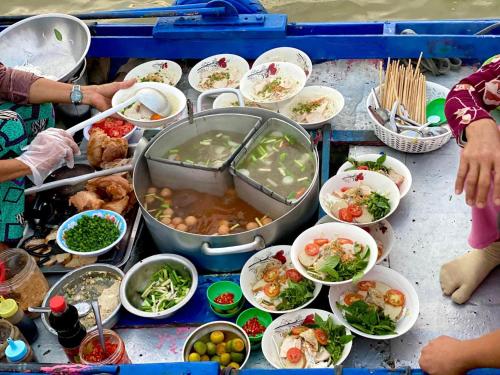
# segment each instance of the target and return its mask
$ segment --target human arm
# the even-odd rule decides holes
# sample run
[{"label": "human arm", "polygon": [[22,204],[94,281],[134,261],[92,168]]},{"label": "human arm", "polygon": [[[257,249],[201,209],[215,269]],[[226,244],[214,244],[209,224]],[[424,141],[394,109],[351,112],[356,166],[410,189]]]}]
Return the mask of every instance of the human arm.
[{"label": "human arm", "polygon": [[31,169],[27,165],[20,161],[16,159],[9,159],[5,160],[0,160],[0,183],[7,181],[13,180],[31,174]]},{"label": "human arm", "polygon": [[478,368],[500,368],[500,336],[500,329],[478,338],[469,340],[460,340],[445,336],[441,336],[428,343],[422,350],[419,362],[420,367],[426,372],[431,375],[437,374],[442,375],[460,375],[471,369]]}]

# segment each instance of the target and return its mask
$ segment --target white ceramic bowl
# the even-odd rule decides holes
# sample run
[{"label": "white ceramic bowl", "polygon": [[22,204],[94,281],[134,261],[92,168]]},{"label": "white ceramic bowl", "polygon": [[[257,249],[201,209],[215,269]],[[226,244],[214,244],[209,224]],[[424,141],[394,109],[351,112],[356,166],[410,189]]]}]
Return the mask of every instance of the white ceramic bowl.
[{"label": "white ceramic bowl", "polygon": [[[165,318],[170,316],[187,304],[194,294],[198,284],[198,274],[194,265],[187,259],[181,256],[173,254],[158,254],[144,259],[135,264],[125,275],[120,286],[120,299],[125,309],[134,315],[146,318],[157,319]],[[142,302],[137,291],[141,291],[145,289],[149,283],[153,274],[165,264],[168,264],[181,273],[190,275],[192,280],[191,286],[185,298],[173,307],[159,312],[146,312],[135,307]]]},{"label": "white ceramic bowl", "polygon": [[143,81],[140,79],[151,73],[161,73],[164,77],[163,83],[174,86],[179,82],[182,76],[182,70],[179,64],[173,61],[169,60],[154,60],[143,63],[137,66],[128,72],[124,80],[135,78],[140,82],[157,82],[155,81]]},{"label": "white ceramic bowl", "polygon": [[[340,92],[330,87],[324,86],[306,86],[292,99],[281,107],[279,111],[284,115],[297,122],[306,129],[315,129],[332,120],[344,107],[344,98]],[[314,122],[298,122],[295,118],[293,110],[298,104],[321,98],[322,97],[326,97],[330,103],[331,113],[329,116]]]},{"label": "white ceramic bowl", "polygon": [[244,296],[254,307],[267,312],[275,314],[283,314],[288,313],[302,309],[314,301],[321,291],[322,285],[318,283],[315,283],[315,287],[312,298],[302,305],[294,309],[286,310],[279,310],[281,311],[267,309],[256,300],[252,289],[252,285],[259,281],[261,276],[258,271],[265,264],[265,260],[274,256],[278,251],[283,250],[287,261],[286,265],[290,268],[294,267],[292,266],[290,252],[292,247],[287,245],[280,246],[273,246],[262,250],[253,255],[245,264],[242,268],[240,278],[240,285]]},{"label": "white ceramic bowl", "polygon": [[[200,92],[208,91],[208,90],[216,88],[238,88],[241,79],[250,68],[248,62],[243,58],[237,55],[231,54],[219,54],[217,55],[211,56],[199,62],[193,67],[189,73],[188,78],[191,87]],[[200,87],[201,79],[203,79],[203,75],[219,72],[228,72],[231,74],[230,78],[232,82],[231,84],[219,87],[204,88]]]},{"label": "white ceramic bowl", "polygon": [[129,118],[118,111],[118,115],[138,127],[148,129],[152,129],[162,127],[175,121],[183,112],[186,106],[186,97],[180,90],[172,86],[166,84],[154,82],[143,82],[134,84],[132,87],[116,92],[112,99],[112,107],[125,101],[134,95],[139,90],[145,88],[151,88],[157,90],[165,96],[169,102],[171,107],[171,113],[168,117],[157,120],[140,120]]},{"label": "white ceramic bowl", "polygon": [[[383,251],[381,256],[377,260],[376,264],[379,264],[388,257],[391,252],[392,251],[395,237],[393,228],[392,227],[388,220],[383,220],[379,222],[370,226],[364,227],[362,228],[366,231],[374,238],[376,242],[381,242],[383,246]],[[325,214],[316,224],[316,225],[335,222],[336,221],[329,216]]]},{"label": "white ceramic bowl", "polygon": [[188,361],[188,357],[195,342],[214,331],[219,331],[228,332],[237,336],[243,340],[245,344],[246,355],[244,360],[240,366],[240,368],[243,368],[247,362],[250,356],[251,348],[251,344],[248,336],[244,330],[240,327],[234,323],[225,321],[213,321],[205,324],[199,327],[191,333],[185,342],[182,351],[182,356],[181,361]]},{"label": "white ceramic bowl", "polygon": [[[215,109],[224,108],[239,107],[238,99],[235,93],[223,93],[218,95],[213,102],[212,108]],[[261,104],[245,100],[245,107],[262,108],[275,111],[277,107],[274,105],[269,105]]]},{"label": "white ceramic bowl", "polygon": [[255,61],[253,65],[254,66],[265,63],[274,62],[287,62],[292,63],[298,66],[303,70],[308,80],[312,72],[313,66],[311,60],[308,55],[304,52],[298,49],[290,47],[279,47],[267,51],[259,56]]},{"label": "white ceramic bowl", "polygon": [[[306,76],[303,70],[294,64],[285,62],[272,62],[254,66],[251,70],[246,73],[241,80],[240,89],[243,96],[248,100],[264,104],[281,103],[295,96],[302,90],[305,85],[306,80]],[[278,78],[291,80],[295,83],[286,94],[279,98],[263,98],[255,93],[257,84],[258,85],[268,78]]]},{"label": "white ceramic bowl", "polygon": [[[269,325],[263,335],[262,342],[262,351],[269,364],[278,369],[283,368],[277,350],[283,341],[284,337],[293,327],[301,325],[305,318],[311,314],[317,314],[324,320],[328,319],[328,317],[332,317],[334,321],[337,325],[342,325],[341,321],[330,312],[316,309],[303,309],[298,311],[292,312],[278,317]],[[339,365],[343,363],[350,353],[352,346],[352,340],[344,346],[341,358],[339,360],[335,365]],[[349,329],[345,328],[345,334],[350,335],[351,333]]]},{"label": "white ceramic bowl", "polygon": [[397,272],[389,268],[381,266],[375,266],[368,274],[364,276],[362,280],[372,280],[382,282],[395,289],[399,290],[405,295],[406,303],[406,310],[403,317],[397,322],[396,329],[397,334],[389,335],[373,335],[365,333],[353,327],[347,322],[342,313],[337,306],[336,303],[341,301],[341,297],[347,292],[356,289],[351,285],[345,285],[338,287],[331,287],[329,291],[329,302],[332,310],[338,320],[352,331],[357,334],[364,337],[378,340],[391,339],[402,335],[411,329],[417,320],[419,312],[419,301],[418,296],[412,284],[407,279]]},{"label": "white ceramic bowl", "polygon": [[361,183],[368,186],[374,191],[382,195],[386,196],[389,200],[391,208],[388,214],[377,220],[366,223],[348,223],[360,226],[368,226],[387,218],[395,211],[399,204],[400,198],[400,194],[399,190],[392,180],[382,174],[375,172],[363,170],[355,170],[357,171],[343,172],[339,173],[328,180],[321,188],[319,197],[321,207],[325,213],[335,220],[340,222],[344,222],[335,216],[330,209],[331,203],[335,197],[331,197],[332,192],[341,190],[344,187],[353,187],[357,186]]},{"label": "white ceramic bowl", "polygon": [[[113,249],[113,247],[119,243],[125,234],[127,229],[127,224],[123,216],[113,211],[107,210],[100,209],[96,210],[84,211],[74,215],[65,221],[59,228],[57,232],[56,241],[59,247],[67,253],[84,257],[93,257],[102,255]],[[120,233],[117,239],[109,245],[99,250],[88,252],[84,252],[71,250],[67,245],[64,236],[65,232],[77,225],[78,220],[84,216],[98,216],[114,222],[117,226]]]},{"label": "white ceramic bowl", "polygon": [[363,273],[365,274],[371,270],[375,265],[377,260],[377,245],[373,237],[367,232],[361,228],[348,224],[336,223],[327,223],[314,226],[308,229],[299,235],[292,244],[291,255],[293,265],[303,276],[315,282],[325,285],[342,285],[351,283],[353,279],[335,282],[326,281],[317,279],[308,273],[306,269],[301,263],[298,258],[299,253],[304,249],[307,244],[318,238],[334,239],[339,237],[343,238],[347,238],[369,247],[370,253],[368,263]]},{"label": "white ceramic bowl", "polygon": [[[400,174],[404,177],[404,181],[399,188],[401,199],[406,196],[410,189],[412,184],[412,176],[407,166],[396,158],[387,155],[384,164],[385,165]],[[353,159],[360,161],[375,161],[382,155],[378,154],[365,154],[363,155],[354,156]],[[340,167],[338,172],[343,172],[352,167],[352,165],[348,160]]]}]

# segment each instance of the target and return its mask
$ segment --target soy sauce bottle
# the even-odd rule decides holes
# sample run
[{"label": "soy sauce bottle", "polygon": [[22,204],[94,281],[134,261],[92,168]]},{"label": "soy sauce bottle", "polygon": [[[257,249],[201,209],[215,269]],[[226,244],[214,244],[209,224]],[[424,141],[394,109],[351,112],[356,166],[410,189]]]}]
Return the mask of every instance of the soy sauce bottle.
[{"label": "soy sauce bottle", "polygon": [[33,344],[33,343],[38,337],[38,330],[35,323],[27,316],[24,313],[19,307],[16,301],[13,299],[8,298],[6,299],[0,296],[0,317],[6,319],[12,324],[16,325],[20,331],[26,339],[29,344]]},{"label": "soy sauce bottle", "polygon": [[57,333],[59,343],[63,348],[70,362],[75,363],[80,363],[79,352],[80,345],[86,335],[86,328],[80,323],[77,309],[72,305],[67,303],[63,296],[55,296],[50,299],[49,304],[51,311],[49,318],[49,324]]}]

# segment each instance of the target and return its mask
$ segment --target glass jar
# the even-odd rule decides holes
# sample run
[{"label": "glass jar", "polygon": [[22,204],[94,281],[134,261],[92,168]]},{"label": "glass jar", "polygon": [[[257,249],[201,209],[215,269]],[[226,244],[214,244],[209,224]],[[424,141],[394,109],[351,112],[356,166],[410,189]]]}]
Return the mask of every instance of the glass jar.
[{"label": "glass jar", "polygon": [[123,364],[127,364],[131,363],[129,358],[123,341],[117,333],[111,330],[104,329],[104,336],[107,353],[104,356],[100,343],[98,331],[95,330],[87,334],[87,335],[80,345],[79,355],[81,363],[85,365],[100,365]]},{"label": "glass jar", "polygon": [[9,337],[16,340],[21,340],[26,341],[24,337],[16,326],[12,324],[6,320],[0,318],[0,362],[7,362],[7,359],[5,357],[5,350],[8,344],[7,340]]},{"label": "glass jar", "polygon": [[6,250],[0,252],[0,295],[5,297],[14,299],[19,305],[21,309],[25,311],[31,306],[41,306],[44,298],[49,289],[48,282],[40,270],[35,261],[25,250],[15,248]]}]

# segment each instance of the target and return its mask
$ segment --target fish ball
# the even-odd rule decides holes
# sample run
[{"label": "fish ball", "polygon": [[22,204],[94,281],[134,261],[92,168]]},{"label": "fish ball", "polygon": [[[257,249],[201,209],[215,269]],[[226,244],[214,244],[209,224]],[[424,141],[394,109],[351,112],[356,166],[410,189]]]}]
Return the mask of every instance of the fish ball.
[{"label": "fish ball", "polygon": [[271,223],[274,220],[270,219],[272,218],[266,217],[261,220],[261,221],[263,225],[267,225]]},{"label": "fish ball", "polygon": [[260,226],[255,222],[249,222],[248,224],[247,222],[246,229],[249,230],[257,229]]},{"label": "fish ball", "polygon": [[167,216],[172,217],[174,213],[174,210],[170,208],[168,208],[163,211],[165,216]]},{"label": "fish ball", "polygon": [[170,217],[163,217],[161,220],[162,223],[167,225],[171,223],[171,221],[172,221]]},{"label": "fish ball", "polygon": [[172,224],[176,225],[176,226],[183,223],[183,219],[180,217],[176,217],[172,219]]},{"label": "fish ball", "polygon": [[172,193],[172,190],[170,188],[166,187],[162,189],[161,188],[160,194],[163,198],[167,198],[171,197]]},{"label": "fish ball", "polygon": [[185,222],[187,226],[192,226],[196,225],[197,221],[197,218],[193,216],[189,216],[185,218]]},{"label": "fish ball", "polygon": [[177,225],[176,228],[177,230],[185,232],[189,229],[188,228],[186,224],[180,223],[182,224]]},{"label": "fish ball", "polygon": [[230,229],[228,225],[220,225],[218,229],[218,234],[223,235],[225,235],[229,233]]}]

